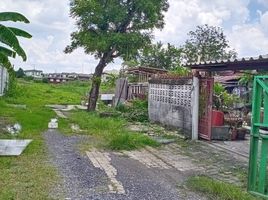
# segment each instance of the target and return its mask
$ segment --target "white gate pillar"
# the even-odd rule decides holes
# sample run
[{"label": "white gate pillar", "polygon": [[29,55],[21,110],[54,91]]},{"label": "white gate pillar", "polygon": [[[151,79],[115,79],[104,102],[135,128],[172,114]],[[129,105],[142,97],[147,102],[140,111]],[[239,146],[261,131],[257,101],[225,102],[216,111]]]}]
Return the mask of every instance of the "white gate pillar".
[{"label": "white gate pillar", "polygon": [[198,140],[198,132],[199,114],[199,78],[195,76],[193,76],[193,84],[192,101],[192,140]]}]

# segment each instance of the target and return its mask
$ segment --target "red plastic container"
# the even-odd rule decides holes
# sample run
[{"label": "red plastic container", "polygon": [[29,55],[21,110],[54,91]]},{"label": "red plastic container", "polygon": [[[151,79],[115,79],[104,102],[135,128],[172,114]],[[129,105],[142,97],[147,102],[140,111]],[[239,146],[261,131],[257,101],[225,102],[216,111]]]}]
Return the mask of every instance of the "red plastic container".
[{"label": "red plastic container", "polygon": [[223,126],[224,124],[224,113],[220,111],[214,110],[212,112],[212,126]]}]

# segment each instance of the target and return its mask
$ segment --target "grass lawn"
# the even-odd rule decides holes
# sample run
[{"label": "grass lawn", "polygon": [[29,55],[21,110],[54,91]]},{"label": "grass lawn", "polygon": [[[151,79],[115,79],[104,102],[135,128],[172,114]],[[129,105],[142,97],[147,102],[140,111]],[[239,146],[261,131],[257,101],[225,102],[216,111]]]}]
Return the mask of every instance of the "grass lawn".
[{"label": "grass lawn", "polygon": [[[0,118],[13,122],[19,122],[22,126],[22,132],[17,138],[33,139],[33,141],[22,155],[18,157],[0,157],[0,167],[1,171],[0,176],[0,200],[21,199],[49,199],[49,191],[57,180],[57,173],[48,163],[47,153],[41,133],[47,129],[47,125],[50,119],[56,115],[51,109],[45,107],[46,104],[80,104],[81,96],[85,94],[88,89],[88,84],[74,82],[69,84],[59,85],[52,85],[41,83],[36,83],[23,81],[19,81],[18,87],[14,96],[0,98]],[[27,109],[9,107],[8,104],[27,104]],[[6,135],[0,133],[0,138],[6,138]]]},{"label": "grass lawn", "polygon": [[188,187],[194,191],[202,193],[212,200],[260,200],[260,198],[255,197],[247,193],[242,189],[239,187],[235,186],[232,184],[225,183],[220,181],[217,181],[207,177],[203,176],[196,176],[198,177],[193,177],[188,180],[187,185]]},{"label": "grass lawn", "polygon": [[[89,83],[74,82],[70,83],[55,85],[19,80],[17,88],[12,96],[0,98],[0,120],[5,120],[12,123],[19,122],[22,126],[22,131],[16,138],[25,139],[33,139],[33,141],[22,155],[18,157],[0,157],[0,200],[21,199],[49,199],[49,193],[55,185],[57,181],[57,172],[48,162],[47,152],[42,135],[42,132],[47,129],[47,125],[51,118],[55,117],[55,113],[44,105],[53,104],[80,104],[82,98],[87,92],[89,87]],[[147,145],[154,146],[158,146],[158,144],[146,136],[128,131],[125,126],[127,122],[121,118],[101,118],[95,113],[88,113],[84,111],[74,111],[70,113],[69,119],[60,119],[59,124],[61,130],[66,133],[70,133],[70,123],[78,124],[84,130],[81,134],[90,135],[94,140],[81,145],[88,149],[92,146],[97,147],[115,150],[129,150],[143,147]],[[25,104],[28,108],[14,108],[9,104]],[[101,87],[102,92],[113,91],[106,85]],[[4,133],[0,133],[0,138],[15,138]]]}]

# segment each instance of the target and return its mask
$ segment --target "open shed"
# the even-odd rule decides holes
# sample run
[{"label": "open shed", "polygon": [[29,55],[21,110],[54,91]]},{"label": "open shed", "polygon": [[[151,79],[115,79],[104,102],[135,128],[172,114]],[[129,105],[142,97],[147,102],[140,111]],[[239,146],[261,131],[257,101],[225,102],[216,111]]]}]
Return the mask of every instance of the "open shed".
[{"label": "open shed", "polygon": [[212,140],[212,122],[213,116],[212,109],[213,91],[214,79],[213,75],[215,72],[228,71],[252,70],[263,71],[268,71],[268,55],[260,55],[262,56],[228,60],[224,60],[201,62],[189,63],[184,66],[191,68],[195,75],[199,80],[199,98],[198,119],[198,135],[202,138],[208,140]]}]

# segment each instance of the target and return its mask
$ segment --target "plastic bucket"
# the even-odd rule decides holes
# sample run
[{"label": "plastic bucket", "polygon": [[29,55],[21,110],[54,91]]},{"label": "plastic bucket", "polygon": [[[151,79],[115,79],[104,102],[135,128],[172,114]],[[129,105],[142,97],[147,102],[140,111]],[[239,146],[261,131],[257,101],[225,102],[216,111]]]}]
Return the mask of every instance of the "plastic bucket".
[{"label": "plastic bucket", "polygon": [[223,126],[224,124],[224,113],[220,111],[213,110],[212,113],[212,126]]}]

